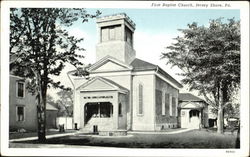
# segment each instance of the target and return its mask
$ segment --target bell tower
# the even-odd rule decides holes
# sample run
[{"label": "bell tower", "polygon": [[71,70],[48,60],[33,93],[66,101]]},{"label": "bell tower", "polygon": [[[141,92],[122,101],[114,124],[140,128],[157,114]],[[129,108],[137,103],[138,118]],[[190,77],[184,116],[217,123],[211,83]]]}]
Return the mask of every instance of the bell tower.
[{"label": "bell tower", "polygon": [[120,13],[122,14],[118,14],[107,16],[102,17],[97,19],[97,22],[99,34],[99,41],[96,47],[96,61],[97,61],[108,55],[113,57],[128,64],[129,64],[134,60],[135,56],[135,51],[133,48],[134,40],[133,38],[135,29],[135,25],[133,21],[124,13]]}]

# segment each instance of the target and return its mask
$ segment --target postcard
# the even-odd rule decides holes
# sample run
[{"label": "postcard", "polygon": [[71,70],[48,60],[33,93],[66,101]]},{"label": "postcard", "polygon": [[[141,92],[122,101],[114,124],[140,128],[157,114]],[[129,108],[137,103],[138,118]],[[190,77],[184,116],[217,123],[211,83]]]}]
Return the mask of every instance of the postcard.
[{"label": "postcard", "polygon": [[249,20],[249,3],[245,1],[94,1],[3,1],[1,13],[1,143],[1,155],[28,156],[169,156],[249,156]]}]

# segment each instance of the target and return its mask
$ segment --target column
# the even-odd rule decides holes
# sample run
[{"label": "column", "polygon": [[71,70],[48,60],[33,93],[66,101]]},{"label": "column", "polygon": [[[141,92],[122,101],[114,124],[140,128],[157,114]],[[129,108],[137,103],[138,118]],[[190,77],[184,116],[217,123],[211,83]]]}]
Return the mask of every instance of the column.
[{"label": "column", "polygon": [[116,92],[114,99],[112,103],[113,103],[113,121],[114,129],[118,129],[118,121],[119,123],[118,118],[119,118],[118,111],[119,97],[118,98],[119,94],[120,93]]},{"label": "column", "polygon": [[202,127],[202,123],[201,110],[199,110],[199,121],[200,121],[199,126],[200,130]]},{"label": "column", "polygon": [[101,105],[99,101],[98,104],[98,117],[101,118],[101,114],[100,111]]}]

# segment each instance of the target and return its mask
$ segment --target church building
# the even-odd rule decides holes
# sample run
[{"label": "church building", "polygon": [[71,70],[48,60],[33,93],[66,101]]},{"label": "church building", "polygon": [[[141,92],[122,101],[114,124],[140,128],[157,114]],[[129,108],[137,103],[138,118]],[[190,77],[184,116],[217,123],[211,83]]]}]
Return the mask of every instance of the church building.
[{"label": "church building", "polygon": [[144,61],[136,57],[136,52],[134,49],[134,38],[135,24],[125,13],[97,18],[97,22],[99,35],[99,41],[96,47],[96,62],[87,69],[89,73],[89,77],[81,77],[73,76],[74,71],[67,72],[74,88],[74,111],[73,120],[78,129],[91,132],[98,130],[99,132],[112,131],[126,131],[130,130],[137,131],[153,131],[162,130],[166,128],[175,128],[179,126],[178,121],[178,111],[179,89],[183,87],[179,82],[158,66],[154,64]]}]

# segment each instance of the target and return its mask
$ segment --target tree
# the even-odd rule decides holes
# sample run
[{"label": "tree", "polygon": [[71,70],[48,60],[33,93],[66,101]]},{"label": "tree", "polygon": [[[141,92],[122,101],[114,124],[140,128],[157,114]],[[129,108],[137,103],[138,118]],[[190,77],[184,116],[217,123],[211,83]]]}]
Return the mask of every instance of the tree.
[{"label": "tree", "polygon": [[46,140],[45,136],[46,112],[46,103],[47,89],[51,87],[66,89],[60,82],[56,82],[50,77],[54,75],[59,76],[66,63],[69,63],[73,65],[77,68],[83,64],[78,60],[84,56],[76,53],[85,50],[78,44],[84,39],[77,39],[73,36],[69,35],[67,28],[73,25],[73,23],[81,19],[83,23],[88,21],[89,18],[94,18],[100,14],[99,10],[93,15],[87,13],[86,9],[62,8],[23,8],[19,9],[13,8],[10,11],[10,71],[16,75],[31,79],[28,87],[29,91],[36,95],[38,124],[38,140],[42,142]]},{"label": "tree", "polygon": [[190,87],[190,90],[198,90],[200,94],[204,96],[208,103],[210,104],[218,110],[218,133],[223,133],[223,108],[232,101],[232,95],[240,88],[240,22],[233,19],[228,19],[228,21],[223,23],[221,18],[215,20],[211,20],[208,27],[203,26],[199,26],[195,23],[189,24],[187,29],[179,29],[183,35],[182,37],[178,36],[175,40],[176,42],[167,47],[168,52],[164,52],[162,58],[168,59],[167,64],[171,64],[178,67],[184,72],[180,75],[184,76],[182,82]]},{"label": "tree", "polygon": [[58,105],[59,111],[59,115],[65,116],[69,117],[68,116],[72,117],[73,113],[73,91],[71,90],[60,90],[57,94],[59,97],[60,98],[56,101]]},{"label": "tree", "polygon": [[46,98],[46,102],[56,108],[58,108],[58,106],[53,97],[49,94],[47,94]]}]

